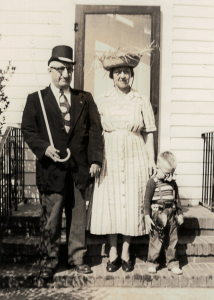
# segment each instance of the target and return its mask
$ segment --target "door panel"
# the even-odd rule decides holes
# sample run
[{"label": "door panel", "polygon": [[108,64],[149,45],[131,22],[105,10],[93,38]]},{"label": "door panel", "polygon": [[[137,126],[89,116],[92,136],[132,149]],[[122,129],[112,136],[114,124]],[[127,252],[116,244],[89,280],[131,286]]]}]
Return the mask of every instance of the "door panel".
[{"label": "door panel", "polygon": [[[102,68],[100,63],[96,56],[111,49],[136,47],[142,49],[148,46],[153,40],[160,46],[160,7],[136,6],[126,6],[76,5],[76,16],[75,55],[76,62],[74,76],[74,88],[81,89],[91,92],[94,98],[103,93],[113,86],[113,82],[109,77],[108,73]],[[137,90],[143,97],[149,97],[153,107],[155,115],[156,125],[158,129],[159,85],[159,70],[160,60],[159,51],[157,48],[151,55],[145,54],[141,59],[140,63],[134,70],[135,75],[134,77],[133,88]],[[155,138],[155,151],[157,154],[158,146],[158,134],[156,131]]]},{"label": "door panel", "polygon": [[[151,15],[129,15],[107,14],[87,14],[85,21],[85,36],[84,71],[84,90],[90,91],[95,98],[113,86],[113,80],[109,78],[109,73],[103,69],[101,64],[95,55],[100,55],[109,50],[114,50],[119,48],[130,48],[134,47],[142,49],[146,48],[151,42]],[[135,73],[133,87],[142,95],[148,97],[150,96],[150,56],[147,52],[142,58],[138,66],[134,69]]]}]

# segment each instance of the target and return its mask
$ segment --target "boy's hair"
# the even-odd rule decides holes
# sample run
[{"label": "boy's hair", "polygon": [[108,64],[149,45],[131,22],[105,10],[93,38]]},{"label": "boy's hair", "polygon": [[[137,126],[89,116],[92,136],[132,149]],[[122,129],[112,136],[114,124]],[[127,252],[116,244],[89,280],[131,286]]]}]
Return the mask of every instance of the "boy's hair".
[{"label": "boy's hair", "polygon": [[172,152],[168,151],[164,151],[166,152],[159,153],[157,160],[157,164],[159,164],[160,160],[161,159],[162,159],[168,162],[171,167],[172,167],[172,171],[174,172],[177,166],[177,160],[175,156]]}]

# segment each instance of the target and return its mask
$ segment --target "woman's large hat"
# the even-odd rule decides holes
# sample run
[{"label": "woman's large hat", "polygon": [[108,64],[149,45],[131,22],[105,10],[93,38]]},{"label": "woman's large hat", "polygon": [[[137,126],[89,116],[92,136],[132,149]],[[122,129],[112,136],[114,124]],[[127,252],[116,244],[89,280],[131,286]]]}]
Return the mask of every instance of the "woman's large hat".
[{"label": "woman's large hat", "polygon": [[138,65],[140,61],[140,57],[136,56],[129,55],[129,56],[126,55],[122,56],[123,55],[116,57],[112,57],[106,58],[103,62],[103,68],[108,71],[113,68],[122,67],[130,67],[134,68]]},{"label": "woman's large hat", "polygon": [[120,67],[130,67],[135,68],[139,63],[141,58],[145,52],[151,52],[153,48],[150,47],[149,49],[143,49],[135,48],[123,49],[111,50],[107,52],[106,52],[100,56],[98,56],[98,58],[102,64],[103,68],[107,71],[109,71],[113,68]]}]

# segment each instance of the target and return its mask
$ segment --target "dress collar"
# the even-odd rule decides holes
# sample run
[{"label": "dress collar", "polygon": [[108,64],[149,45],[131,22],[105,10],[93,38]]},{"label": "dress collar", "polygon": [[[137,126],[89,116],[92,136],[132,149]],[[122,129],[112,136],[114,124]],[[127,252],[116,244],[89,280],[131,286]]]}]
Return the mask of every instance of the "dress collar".
[{"label": "dress collar", "polygon": [[[132,88],[131,88],[130,92],[126,94],[124,94],[124,98],[122,98],[126,101],[129,101],[133,99],[134,98],[142,98],[138,92]],[[104,96],[106,97],[110,97],[115,100],[113,101],[118,101],[120,100],[118,96],[118,93],[115,87],[113,87],[108,91],[106,92]]]}]

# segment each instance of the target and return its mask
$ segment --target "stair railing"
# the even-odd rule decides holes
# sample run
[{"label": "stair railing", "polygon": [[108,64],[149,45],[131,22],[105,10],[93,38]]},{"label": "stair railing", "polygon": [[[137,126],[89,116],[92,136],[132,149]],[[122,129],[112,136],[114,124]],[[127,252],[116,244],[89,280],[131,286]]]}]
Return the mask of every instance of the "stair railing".
[{"label": "stair railing", "polygon": [[206,207],[212,211],[214,210],[214,176],[213,178],[214,172],[214,132],[206,132],[208,133],[204,133],[200,136],[204,139],[203,156],[203,168],[202,189],[202,205]]},{"label": "stair railing", "polygon": [[17,210],[18,204],[24,201],[24,142],[22,134],[20,128],[8,127],[7,128],[4,135],[0,137],[0,237],[1,237],[7,224],[9,218],[12,214],[12,210]]}]

